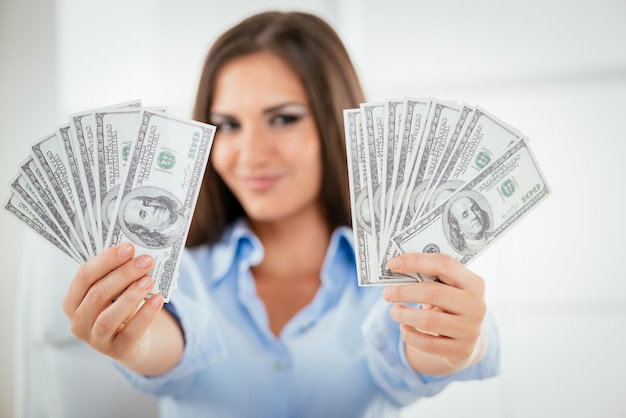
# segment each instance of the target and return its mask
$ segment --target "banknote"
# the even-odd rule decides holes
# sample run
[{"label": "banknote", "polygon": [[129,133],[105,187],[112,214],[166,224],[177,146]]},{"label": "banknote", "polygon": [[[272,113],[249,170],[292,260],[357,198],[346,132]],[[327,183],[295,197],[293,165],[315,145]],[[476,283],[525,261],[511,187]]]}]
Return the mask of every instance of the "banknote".
[{"label": "banknote", "polygon": [[58,223],[54,220],[54,216],[49,211],[44,203],[39,198],[33,186],[21,172],[13,180],[11,183],[11,190],[20,197],[22,202],[26,203],[29,207],[29,210],[35,213],[40,220],[44,223],[48,230],[68,251],[72,251],[69,242],[70,239],[64,233]]},{"label": "banknote", "polygon": [[[442,204],[393,238],[399,253],[416,252],[447,254],[465,264],[481,253],[541,202],[550,194],[550,189],[528,145],[527,140],[522,138],[474,178],[453,194]],[[419,275],[421,280],[433,280],[430,276]]]},{"label": "banknote", "polygon": [[111,222],[105,247],[113,246],[125,242],[132,242],[139,254],[150,254],[155,260],[154,268],[149,274],[156,280],[152,293],[159,293],[168,301],[190,224],[215,132],[215,126],[180,118],[160,112],[143,109],[139,114],[140,125],[115,202],[114,217]]},{"label": "banknote", "polygon": [[393,223],[382,235],[384,240],[379,247],[379,271],[382,278],[389,280],[399,276],[387,269],[387,263],[393,250],[390,238],[400,230],[406,228],[409,224],[415,218],[420,207],[427,187],[448,146],[451,127],[455,126],[461,112],[461,107],[457,104],[449,101],[431,100],[429,110],[418,148],[418,153],[415,157],[403,191],[410,191],[400,198],[404,202],[398,221]]},{"label": "banknote", "polygon": [[139,108],[141,105],[141,100],[135,100],[107,107],[88,110],[75,113],[69,115],[72,145],[76,156],[76,162],[78,171],[87,201],[88,209],[94,221],[94,237],[98,240],[96,243],[101,250],[102,248],[102,234],[100,218],[100,196],[99,173],[96,143],[96,131],[95,112],[104,110],[108,108]]},{"label": "banknote", "polygon": [[383,150],[381,171],[382,175],[380,187],[381,201],[381,209],[380,213],[381,225],[381,229],[385,230],[390,214],[386,213],[388,208],[392,208],[391,202],[394,194],[393,185],[394,174],[397,174],[396,159],[395,150],[398,149],[401,131],[403,99],[386,99],[384,102],[383,116],[384,120],[383,135]]},{"label": "banknote", "polygon": [[50,230],[46,224],[30,207],[27,203],[23,201],[17,193],[11,191],[4,205],[5,210],[10,213],[51,244],[81,264],[81,259],[76,259],[74,254],[62,243],[58,239],[54,232]]},{"label": "banknote", "polygon": [[[360,109],[346,109],[344,113],[346,147],[352,211],[352,224],[359,285],[373,285],[381,283],[381,278],[379,272],[377,237],[374,232],[374,222],[370,206],[371,201],[370,188],[366,185],[369,180],[368,173],[368,150],[363,132],[362,113]],[[388,277],[386,283],[393,283],[399,278],[395,277]],[[398,282],[405,282],[407,277],[401,277]]]},{"label": "banknote", "polygon": [[[530,150],[527,138],[519,131],[480,107],[458,102],[427,97],[421,98],[408,96],[369,103],[361,103],[358,109],[344,110],[344,119],[348,162],[353,224],[359,281],[361,286],[407,283],[425,280],[417,274],[401,274],[390,271],[386,266],[390,258],[402,252],[441,251],[467,262],[479,252],[459,256],[446,239],[453,217],[465,204],[467,217],[483,202],[489,205],[490,228],[485,234],[487,244],[501,235],[549,194],[550,190]],[[455,198],[471,192],[474,204],[463,198],[453,206]],[[447,220],[443,227],[436,226],[442,217]],[[523,193],[523,204],[513,202]],[[476,243],[467,238],[468,248]],[[476,185],[480,180],[491,186]],[[500,177],[503,183],[495,185]]]},{"label": "banknote", "polygon": [[[384,143],[383,144],[384,132],[384,102],[377,102],[375,103],[365,103],[360,106],[362,116],[364,155],[366,157],[365,164],[366,171],[369,181],[366,182],[369,197],[368,201],[372,223],[372,233],[376,238],[373,243],[378,247],[381,229],[381,197],[382,167]],[[376,253],[378,253],[378,248],[376,248]]]},{"label": "banknote", "polygon": [[181,251],[185,243],[215,133],[214,126],[166,114],[164,106],[142,107],[140,99],[69,114],[69,123],[60,125],[50,133],[33,143],[29,156],[19,164],[18,172],[13,178],[4,208],[32,230],[78,263],[83,263],[105,249],[123,242],[133,242],[137,255],[150,253],[155,259],[155,266],[149,274],[156,280],[151,294],[159,293],[168,301],[171,290],[176,289]]},{"label": "banknote", "polygon": [[126,168],[139,127],[141,108],[112,108],[95,111],[93,117],[96,128],[96,163],[98,170],[94,175],[97,179],[98,189],[97,193],[98,201],[95,205],[95,210],[98,220],[99,240],[105,245],[113,215],[114,209],[122,179],[125,174]]},{"label": "banknote", "polygon": [[83,231],[86,243],[91,255],[95,255],[102,250],[102,246],[96,238],[96,231],[95,220],[90,202],[87,195],[85,194],[86,186],[83,181],[84,175],[80,172],[78,150],[72,145],[76,142],[72,140],[70,129],[70,124],[66,124],[56,129],[56,135],[61,151],[61,158],[69,176],[68,184],[72,194],[75,198],[74,202],[76,211],[76,215]]},{"label": "banknote", "polygon": [[[405,191],[409,184],[409,179],[414,162],[417,159],[421,141],[432,100],[429,98],[424,99],[414,98],[405,98],[403,101],[403,111],[401,125],[401,138],[395,153],[395,158],[394,171],[390,189],[394,191],[388,193],[394,196],[387,202],[390,206],[386,212],[387,218],[384,225],[383,242],[390,242],[390,231],[396,230],[398,221],[403,217],[407,210],[406,199],[403,198]],[[380,254],[384,254],[383,250]]]},{"label": "banknote", "polygon": [[19,172],[22,178],[26,180],[29,186],[28,189],[34,191],[31,197],[46,208],[48,213],[59,227],[63,237],[67,238],[73,253],[77,254],[80,260],[85,261],[88,259],[88,255],[76,238],[78,234],[70,220],[60,205],[44,175],[36,164],[32,156],[28,156],[24,162],[20,165]]},{"label": "banknote", "polygon": [[457,104],[447,101],[440,101],[434,100],[431,105],[428,118],[420,145],[421,149],[419,153],[419,158],[415,160],[409,179],[408,185],[406,189],[411,191],[410,195],[406,196],[407,205],[404,217],[399,224],[403,229],[410,222],[415,219],[436,164],[442,154],[450,132],[450,127],[455,125],[461,110]]},{"label": "banknote", "polygon": [[76,244],[80,249],[80,251],[90,257],[94,255],[92,245],[88,244],[90,241],[87,235],[83,217],[79,213],[79,208],[76,196],[76,187],[71,178],[69,172],[70,170],[64,157],[64,151],[61,149],[57,134],[58,129],[35,143],[31,148],[33,159],[39,171],[44,174],[45,180],[59,205],[60,209],[63,210],[72,227],[76,233],[75,238]]},{"label": "banknote", "polygon": [[496,157],[500,155],[510,146],[523,137],[519,130],[510,126],[482,108],[477,108],[467,116],[466,123],[455,144],[454,150],[438,172],[436,177],[429,186],[429,191],[426,204],[426,210],[430,209],[445,196],[453,192],[458,185],[463,184],[478,174],[483,169]]},{"label": "banknote", "polygon": [[416,218],[425,212],[433,209],[430,199],[433,191],[437,184],[438,179],[442,178],[442,173],[454,152],[458,147],[460,134],[465,132],[469,125],[471,120],[468,116],[474,112],[474,108],[467,105],[463,105],[459,112],[458,118],[452,129],[446,142],[443,146],[443,151],[432,164],[427,175],[430,179],[423,197],[416,210]]},{"label": "banknote", "polygon": [[367,183],[368,179],[365,164],[366,155],[362,128],[361,109],[345,109],[344,114],[344,122],[348,171],[350,189],[352,224],[354,236],[354,244],[357,267],[358,280],[361,285],[368,284],[372,275],[370,270],[375,264],[377,257],[375,238],[372,232],[372,226],[371,211]]}]

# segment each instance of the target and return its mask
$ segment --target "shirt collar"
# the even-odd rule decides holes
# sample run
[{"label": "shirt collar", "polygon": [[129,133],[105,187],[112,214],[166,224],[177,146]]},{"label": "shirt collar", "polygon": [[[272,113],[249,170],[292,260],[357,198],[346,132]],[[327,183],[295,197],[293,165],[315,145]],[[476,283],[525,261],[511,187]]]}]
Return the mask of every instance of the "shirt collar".
[{"label": "shirt collar", "polygon": [[[250,266],[256,265],[262,261],[264,254],[263,245],[250,228],[245,219],[240,219],[227,228],[221,240],[215,244],[211,252],[211,258],[210,281],[218,282],[228,276],[228,272],[232,268],[236,257],[239,261],[246,260]],[[354,262],[353,233],[349,227],[339,227],[333,231],[321,270],[321,281],[326,286],[330,286],[340,278],[344,277],[354,278]]]}]

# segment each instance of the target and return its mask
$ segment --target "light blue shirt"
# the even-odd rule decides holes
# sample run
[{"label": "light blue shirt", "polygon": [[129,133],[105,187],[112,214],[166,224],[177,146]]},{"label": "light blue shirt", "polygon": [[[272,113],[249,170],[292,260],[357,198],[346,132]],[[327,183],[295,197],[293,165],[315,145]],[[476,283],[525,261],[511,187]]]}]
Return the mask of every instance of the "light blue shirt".
[{"label": "light blue shirt", "polygon": [[263,246],[242,220],[229,228],[220,242],[211,247],[203,246],[185,252],[179,269],[178,288],[173,291],[168,308],[178,317],[185,334],[185,349],[179,364],[167,373],[154,377],[145,377],[120,368],[131,384],[140,390],[159,397],[160,415],[167,418],[198,417],[260,417],[277,418],[286,417],[310,418],[395,417],[401,408],[424,396],[433,396],[453,381],[485,378],[497,374],[499,365],[497,330],[492,320],[488,320],[489,348],[481,361],[456,374],[443,377],[424,376],[412,370],[405,357],[398,324],[389,317],[389,304],[381,298],[382,287],[358,287],[357,282],[352,230],[343,226],[333,232],[321,272],[321,285],[313,300],[288,322],[277,337],[270,331],[268,317],[263,303],[258,297],[250,268],[263,260]]}]

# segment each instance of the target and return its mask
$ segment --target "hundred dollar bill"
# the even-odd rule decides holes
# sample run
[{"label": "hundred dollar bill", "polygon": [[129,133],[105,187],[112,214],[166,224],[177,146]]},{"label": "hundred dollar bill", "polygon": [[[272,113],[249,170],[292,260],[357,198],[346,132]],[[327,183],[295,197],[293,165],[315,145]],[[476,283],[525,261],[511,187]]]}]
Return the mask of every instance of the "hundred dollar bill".
[{"label": "hundred dollar bill", "polygon": [[187,235],[215,133],[215,126],[179,118],[160,112],[143,109],[140,115],[139,129],[115,205],[114,215],[106,242],[106,248],[124,242],[131,242],[135,245],[137,254],[150,254],[155,260],[155,265],[150,274],[156,281],[152,293],[160,293],[167,301],[178,270],[181,255]]},{"label": "hundred dollar bill", "polygon": [[418,210],[420,206],[440,155],[442,155],[450,132],[450,128],[455,125],[460,113],[461,108],[455,103],[436,100],[432,102],[422,141],[420,145],[422,149],[420,153],[420,158],[415,161],[406,191],[408,201],[404,219],[401,224],[403,228],[409,223],[416,218]]},{"label": "hundred dollar bill", "polygon": [[22,200],[15,192],[11,191],[3,208],[16,217],[44,239],[79,263],[82,263],[64,244],[60,242],[58,238],[30,207],[27,203]]},{"label": "hundred dollar bill", "polygon": [[349,181],[350,189],[352,223],[353,229],[355,253],[357,264],[357,273],[359,286],[370,283],[372,275],[370,271],[377,256],[375,238],[372,232],[372,223],[367,181],[365,146],[363,140],[361,113],[360,109],[345,109],[344,114],[344,123]]},{"label": "hundred dollar bill", "polygon": [[70,220],[52,191],[45,177],[35,162],[31,155],[20,165],[20,175],[27,180],[27,183],[36,194],[39,201],[43,203],[51,217],[59,227],[63,236],[67,239],[73,252],[77,254],[80,260],[87,261],[88,257],[87,253],[81,250],[82,246],[78,241],[78,234]]},{"label": "hundred dollar bill", "polygon": [[381,228],[381,215],[380,210],[382,206],[381,195],[383,142],[384,134],[384,102],[376,103],[364,103],[360,105],[362,115],[363,133],[365,149],[367,175],[369,180],[367,183],[372,221],[373,234],[376,238],[377,242],[380,238]]},{"label": "hundred dollar bill", "polygon": [[72,145],[76,142],[71,137],[70,125],[66,124],[58,128],[56,132],[57,138],[60,147],[63,151],[61,157],[64,161],[66,169],[69,169],[69,185],[75,198],[75,208],[82,228],[85,233],[86,242],[92,255],[99,253],[102,249],[101,243],[94,237],[97,230],[95,223],[95,218],[93,214],[91,205],[86,194],[84,176],[79,165],[80,158],[78,155],[79,151]]},{"label": "hundred dollar bill", "polygon": [[[525,139],[521,139],[472,180],[455,193],[444,203],[392,239],[401,253],[419,252],[447,254],[465,264],[481,253],[497,239],[546,198],[550,193],[550,189]],[[420,280],[432,280],[430,276],[419,275]]]},{"label": "hundred dollar bill", "polygon": [[380,203],[381,207],[380,213],[381,223],[381,236],[385,235],[389,214],[386,212],[392,212],[393,192],[393,181],[394,173],[398,173],[395,166],[397,162],[395,152],[399,145],[401,129],[403,100],[397,99],[386,99],[384,102],[384,125],[382,167],[382,175],[380,188],[381,192],[381,199]]},{"label": "hundred dollar bill", "polygon": [[476,108],[467,118],[467,123],[452,154],[438,173],[437,177],[429,186],[428,200],[426,207],[431,209],[468,181],[474,177],[490,164],[494,158],[502,154],[510,146],[523,137],[519,131],[498,119],[481,108]]},{"label": "hundred dollar bill", "polygon": [[95,228],[94,235],[98,240],[96,243],[101,249],[103,243],[101,239],[102,236],[99,207],[100,202],[99,193],[99,180],[96,149],[96,128],[94,112],[110,108],[139,107],[142,105],[140,99],[102,108],[93,109],[72,114],[69,115],[72,146],[77,157],[76,160],[82,183],[87,199],[88,209],[94,221]]},{"label": "hundred dollar bill", "polygon": [[82,253],[90,256],[94,255],[92,245],[87,245],[86,230],[82,218],[79,214],[75,188],[68,172],[67,164],[63,155],[64,153],[60,146],[56,131],[37,142],[31,147],[31,152],[36,165],[40,172],[45,175],[45,179],[54,195],[55,200],[60,203],[60,207],[64,212],[72,227],[76,233],[76,243]]},{"label": "hundred dollar bill", "polygon": [[411,173],[407,180],[405,187],[405,192],[402,198],[403,204],[398,220],[392,225],[393,229],[389,229],[379,250],[379,267],[381,279],[390,280],[401,275],[390,271],[386,266],[393,250],[391,238],[401,230],[407,227],[416,216],[431,178],[441,157],[443,156],[450,133],[451,127],[455,126],[463,108],[452,102],[432,100],[422,136],[420,147],[417,157],[413,162]]},{"label": "hundred dollar bill", "polygon": [[[19,196],[24,203],[28,204],[30,211],[34,212],[37,216],[46,226],[50,232],[68,251],[72,251],[69,243],[70,241],[69,237],[66,237],[60,227],[56,222],[52,214],[50,214],[44,203],[40,201],[37,193],[34,188],[23,174],[19,173],[17,174],[11,183],[11,188],[15,194]],[[74,254],[77,259],[78,255]]]},{"label": "hundred dollar bill", "polygon": [[125,173],[128,160],[132,150],[132,145],[137,135],[139,127],[140,116],[142,108],[133,108],[111,109],[104,109],[94,112],[93,117],[96,128],[96,153],[97,179],[98,189],[97,194],[99,201],[95,206],[98,222],[98,228],[101,234],[99,238],[101,242],[106,243],[110,225],[114,214],[114,209],[122,179]]},{"label": "hundred dollar bill", "polygon": [[458,141],[460,134],[466,130],[471,121],[469,117],[475,109],[472,106],[462,105],[458,118],[445,144],[444,149],[437,161],[434,161],[429,173],[427,175],[430,179],[422,200],[416,212],[416,217],[434,208],[430,199],[433,190],[444,169],[457,148]]},{"label": "hundred dollar bill", "polygon": [[387,192],[393,195],[389,203],[390,207],[386,212],[387,218],[385,228],[385,234],[382,239],[383,242],[388,242],[392,231],[396,230],[396,226],[399,218],[405,214],[407,199],[403,198],[408,183],[408,179],[415,160],[417,159],[420,148],[421,139],[426,125],[426,121],[431,102],[429,98],[424,99],[412,98],[406,97],[403,102],[403,110],[401,128],[401,138],[398,146],[395,151],[395,161],[391,187],[394,192]]}]

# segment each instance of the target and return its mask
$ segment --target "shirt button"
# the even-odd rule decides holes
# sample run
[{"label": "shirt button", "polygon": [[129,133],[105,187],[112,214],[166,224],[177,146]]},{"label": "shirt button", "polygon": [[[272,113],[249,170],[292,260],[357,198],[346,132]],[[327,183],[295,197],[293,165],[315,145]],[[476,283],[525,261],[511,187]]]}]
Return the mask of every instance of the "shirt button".
[{"label": "shirt button", "polygon": [[274,369],[277,371],[281,371],[287,368],[287,364],[281,361],[277,361],[274,365]]}]

